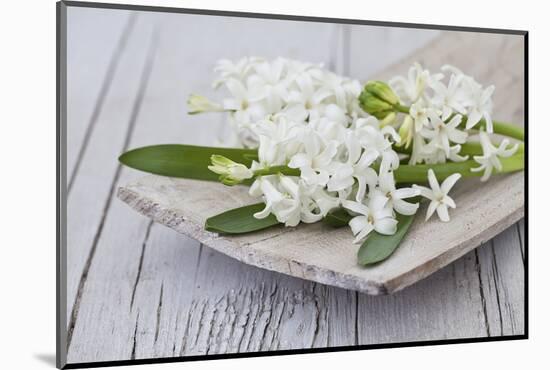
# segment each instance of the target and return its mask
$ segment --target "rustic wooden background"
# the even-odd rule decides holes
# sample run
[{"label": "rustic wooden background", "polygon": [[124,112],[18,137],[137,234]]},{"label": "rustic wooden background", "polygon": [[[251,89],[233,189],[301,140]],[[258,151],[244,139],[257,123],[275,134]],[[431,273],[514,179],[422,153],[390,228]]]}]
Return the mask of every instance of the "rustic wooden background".
[{"label": "rustic wooden background", "polygon": [[67,178],[68,182],[67,257],[68,363],[351,345],[524,334],[524,225],[523,220],[476,250],[415,285],[391,296],[369,296],[278,274],[242,264],[137,214],[113,195],[117,187],[143,175],[118,165],[117,156],[129,148],[159,143],[211,144],[225,134],[222,116],[186,116],[185,100],[191,91],[216,97],[211,88],[213,62],[221,57],[236,58],[245,55],[282,56],[322,62],[335,71],[364,80],[449,32],[334,24],[108,10],[68,8]]}]

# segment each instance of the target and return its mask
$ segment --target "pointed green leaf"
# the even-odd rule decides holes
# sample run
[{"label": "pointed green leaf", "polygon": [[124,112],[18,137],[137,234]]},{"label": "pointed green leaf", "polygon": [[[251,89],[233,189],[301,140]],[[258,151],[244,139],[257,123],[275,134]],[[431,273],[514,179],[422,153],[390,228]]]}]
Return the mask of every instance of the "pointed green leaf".
[{"label": "pointed green leaf", "polygon": [[347,211],[342,208],[338,208],[330,211],[323,219],[324,222],[329,225],[336,228],[345,226],[348,224],[352,217]]},{"label": "pointed green leaf", "polygon": [[253,216],[255,213],[259,212],[265,208],[265,203],[258,203],[252,205],[236,208],[222,213],[207,219],[205,225],[205,229],[209,231],[230,234],[238,234],[261,230],[275,225],[280,224],[272,213],[267,217],[262,219],[258,219]]},{"label": "pointed green leaf", "polygon": [[411,225],[415,215],[410,216],[406,216],[398,214],[397,216],[398,224],[396,233],[393,235],[384,235],[374,232],[364,241],[358,251],[358,262],[362,265],[369,265],[380,262],[386,259],[396,250],[404,236],[405,236]]},{"label": "pointed green leaf", "polygon": [[250,167],[252,161],[246,157],[258,154],[256,150],[248,149],[224,148],[198,146],[174,144],[167,144],[165,145],[159,145],[143,147],[131,150],[121,155],[119,158],[120,163],[135,169],[159,175],[175,177],[214,181],[218,181],[219,176],[208,169],[208,167],[211,163],[211,155],[218,154]]}]

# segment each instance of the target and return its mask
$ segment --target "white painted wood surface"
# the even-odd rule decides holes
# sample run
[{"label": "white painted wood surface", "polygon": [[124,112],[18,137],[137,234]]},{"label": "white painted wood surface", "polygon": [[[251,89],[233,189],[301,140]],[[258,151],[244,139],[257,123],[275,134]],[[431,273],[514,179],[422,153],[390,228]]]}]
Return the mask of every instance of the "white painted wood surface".
[{"label": "white painted wood surface", "polygon": [[[245,265],[139,215],[113,196],[116,188],[143,175],[117,165],[116,157],[127,148],[163,142],[210,144],[214,133],[223,134],[222,118],[203,116],[189,118],[185,113],[185,99],[190,92],[210,92],[212,62],[219,58],[253,54],[271,57],[278,55],[324,62],[334,70],[364,79],[438,36],[438,32],[311,23],[69,8],[69,59],[68,178],[75,173],[68,197],[68,363],[315,347],[519,334],[523,334],[523,222],[516,224],[480,248],[433,275],[393,296],[375,297],[294,278]],[[491,68],[482,62],[471,64]]]}]

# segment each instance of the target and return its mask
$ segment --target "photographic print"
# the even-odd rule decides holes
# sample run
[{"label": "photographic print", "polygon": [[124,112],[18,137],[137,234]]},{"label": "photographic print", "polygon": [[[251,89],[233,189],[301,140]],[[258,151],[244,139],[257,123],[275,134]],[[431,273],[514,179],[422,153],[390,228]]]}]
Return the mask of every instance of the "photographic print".
[{"label": "photographic print", "polygon": [[62,231],[60,235],[58,365],[69,367],[277,354],[526,338],[527,249],[525,215],[527,154],[526,75],[527,32],[302,17],[58,2],[59,52],[60,155],[65,167],[60,178]]}]

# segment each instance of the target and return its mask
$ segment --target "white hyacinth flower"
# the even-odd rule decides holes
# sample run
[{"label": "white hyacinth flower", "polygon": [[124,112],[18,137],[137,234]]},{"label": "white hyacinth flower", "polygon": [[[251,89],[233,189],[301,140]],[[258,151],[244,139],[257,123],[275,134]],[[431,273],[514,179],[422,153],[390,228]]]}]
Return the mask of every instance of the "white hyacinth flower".
[{"label": "white hyacinth flower", "polygon": [[326,185],[329,179],[329,173],[328,168],[337,152],[338,145],[338,141],[331,141],[325,144],[319,135],[312,130],[306,130],[303,139],[304,148],[305,152],[296,153],[290,160],[288,164],[289,168],[299,168],[303,179],[310,185]]},{"label": "white hyacinth flower", "polygon": [[409,115],[414,121],[414,129],[416,133],[420,132],[424,128],[430,125],[429,116],[431,114],[436,114],[433,112],[433,108],[431,108],[422,100],[420,100],[410,106]]},{"label": "white hyacinth flower", "polygon": [[347,159],[346,163],[336,162],[332,165],[333,174],[327,184],[328,191],[340,191],[353,186],[356,179],[358,184],[356,199],[360,202],[364,197],[367,186],[372,187],[376,184],[377,178],[376,172],[370,167],[374,161],[378,158],[379,152],[374,149],[363,150],[354,133],[350,131],[345,139],[345,143],[347,151]]},{"label": "white hyacinth flower", "polygon": [[442,75],[438,74],[432,76],[428,70],[423,69],[419,63],[414,63],[414,65],[410,67],[407,78],[399,76],[390,79],[389,84],[402,101],[409,104],[413,103],[425,95],[426,87],[430,84],[432,80],[438,80],[442,78]]},{"label": "white hyacinth flower", "polygon": [[322,103],[325,99],[331,95],[330,89],[322,88],[318,88],[309,74],[302,74],[297,77],[295,81],[298,87],[298,89],[289,92],[287,99],[288,103],[285,113],[292,119],[299,122],[319,118],[321,115],[323,106]]},{"label": "white hyacinth flower", "polygon": [[368,236],[368,234],[374,230],[381,234],[388,235],[392,235],[396,232],[397,226],[397,221],[393,216],[393,211],[388,205],[388,198],[378,191],[373,191],[370,195],[367,206],[361,202],[351,201],[347,200],[342,203],[343,207],[357,215],[349,221],[349,225],[355,238],[354,243],[358,243]]},{"label": "white hyacinth flower", "polygon": [[481,165],[470,170],[473,172],[485,171],[480,181],[487,181],[490,177],[494,167],[498,171],[502,171],[502,165],[498,157],[506,158],[512,156],[517,151],[519,144],[515,144],[510,148],[506,149],[510,143],[508,139],[503,139],[497,148],[491,142],[487,132],[481,131],[479,135],[483,151],[483,156],[474,156],[474,160]]},{"label": "white hyacinth flower", "polygon": [[278,221],[285,224],[285,226],[296,226],[300,221],[308,223],[313,223],[322,219],[323,215],[321,210],[314,200],[307,192],[302,183],[296,181],[290,177],[281,175],[263,176],[251,187],[250,194],[256,196],[261,193],[264,199],[266,206],[262,211],[254,214],[254,217],[260,219],[267,217],[271,213],[276,217]]},{"label": "white hyacinth flower", "polygon": [[246,57],[234,62],[227,59],[222,59],[218,61],[214,69],[214,71],[220,74],[220,78],[213,82],[213,88],[217,88],[223,84],[227,81],[232,78],[236,79],[241,82],[246,80],[252,70],[253,66],[258,63],[264,61],[264,59],[256,57]]},{"label": "white hyacinth flower", "polygon": [[484,89],[476,86],[471,88],[472,91],[469,100],[470,107],[468,113],[468,119],[466,124],[466,128],[471,129],[483,118],[485,119],[487,132],[492,133],[493,131],[493,127],[491,115],[492,111],[492,103],[491,96],[496,88],[492,85]]},{"label": "white hyacinth flower", "polygon": [[404,200],[405,199],[420,195],[420,191],[418,189],[410,188],[402,188],[396,189],[395,179],[393,173],[382,167],[378,179],[378,188],[388,199],[388,204],[397,212],[403,215],[411,215],[415,214],[419,206],[419,203],[411,203]]},{"label": "white hyacinth flower", "polygon": [[429,168],[428,173],[428,179],[431,189],[423,186],[413,185],[413,188],[420,190],[420,195],[430,200],[426,216],[426,222],[436,210],[441,221],[446,222],[450,221],[448,210],[448,207],[452,208],[456,208],[456,205],[454,201],[448,194],[451,189],[461,176],[460,174],[456,173],[451,175],[444,180],[440,186],[433,170]]},{"label": "white hyacinth flower", "polygon": [[464,92],[461,83],[464,75],[456,75],[452,74],[449,79],[449,82],[447,86],[440,81],[432,81],[431,86],[435,94],[431,101],[434,106],[441,110],[442,116],[446,117],[450,116],[453,112],[457,112],[461,114],[466,114],[466,110],[464,106]]},{"label": "white hyacinth flower", "polygon": [[438,115],[431,111],[429,114],[432,130],[425,128],[421,131],[421,135],[425,138],[430,139],[430,145],[432,145],[443,150],[448,158],[450,155],[450,142],[461,144],[466,142],[468,134],[456,128],[461,122],[462,117],[460,115],[456,115],[447,122]]}]

